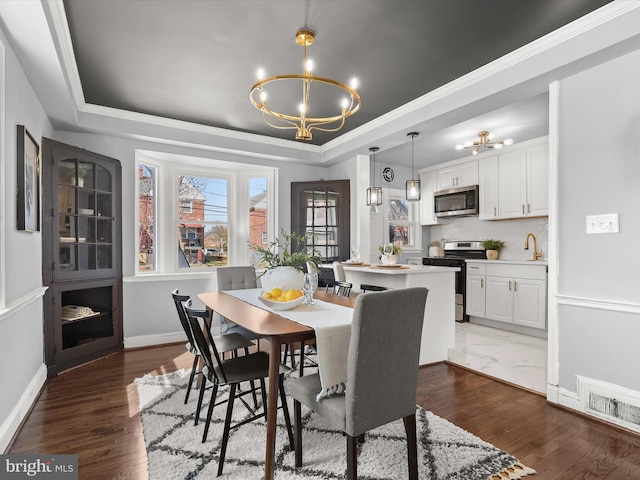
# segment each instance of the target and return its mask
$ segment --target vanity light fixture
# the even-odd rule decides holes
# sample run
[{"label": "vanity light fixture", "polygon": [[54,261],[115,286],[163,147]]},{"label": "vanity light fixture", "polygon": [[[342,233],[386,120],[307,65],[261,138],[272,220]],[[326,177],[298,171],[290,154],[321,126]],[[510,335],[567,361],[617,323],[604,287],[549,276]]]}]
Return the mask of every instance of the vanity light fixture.
[{"label": "vanity light fixture", "polygon": [[493,135],[488,131],[479,131],[477,140],[471,140],[455,146],[455,150],[458,150],[473,148],[472,154],[477,155],[481,148],[500,149],[504,146],[513,144],[513,139],[507,139],[503,141],[493,141]]},{"label": "vanity light fixture", "polygon": [[382,187],[375,187],[376,169],[376,163],[375,159],[376,157],[376,153],[379,149],[379,147],[372,147],[368,149],[373,153],[373,185],[367,189],[367,206],[378,206],[382,204]]},{"label": "vanity light fixture", "polygon": [[411,173],[412,179],[406,181],[406,201],[419,201],[421,198],[421,181],[413,178],[414,174],[414,138],[420,134],[417,132],[411,132],[406,135],[411,137],[412,146],[411,165]]}]

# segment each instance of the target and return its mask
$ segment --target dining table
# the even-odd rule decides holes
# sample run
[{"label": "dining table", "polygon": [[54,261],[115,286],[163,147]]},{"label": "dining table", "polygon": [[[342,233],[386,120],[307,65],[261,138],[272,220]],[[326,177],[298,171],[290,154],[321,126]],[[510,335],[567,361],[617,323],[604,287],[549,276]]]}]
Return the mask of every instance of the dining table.
[{"label": "dining table", "polygon": [[[313,340],[316,336],[315,329],[282,316],[287,312],[278,312],[243,300],[234,295],[235,291],[228,292],[211,292],[201,293],[197,295],[206,307],[235,323],[259,335],[269,343],[269,369],[267,401],[266,444],[264,480],[270,480],[274,479],[278,387],[282,345]],[[353,308],[356,300],[356,296],[344,297],[318,290],[314,294],[314,299],[333,304]]]}]

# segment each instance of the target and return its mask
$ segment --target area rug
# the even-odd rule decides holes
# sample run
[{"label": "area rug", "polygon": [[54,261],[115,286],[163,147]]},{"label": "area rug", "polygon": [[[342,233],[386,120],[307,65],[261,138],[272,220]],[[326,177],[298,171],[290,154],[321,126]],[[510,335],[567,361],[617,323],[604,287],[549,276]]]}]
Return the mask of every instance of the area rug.
[{"label": "area rug", "polygon": [[[149,480],[206,479],[216,478],[219,448],[227,404],[215,407],[206,443],[200,443],[204,427],[204,418],[194,427],[194,415],[198,391],[192,391],[188,404],[184,404],[189,371],[181,370],[170,374],[136,379],[148,461]],[[520,478],[537,473],[520,463],[516,458],[430,412],[417,407],[419,478],[423,480],[502,480]],[[296,469],[294,465],[294,454],[289,448],[283,416],[279,410],[276,448],[276,466],[275,479],[280,480],[299,480],[344,479],[346,469],[346,441],[344,436],[319,416],[303,410],[305,429],[303,433],[303,467]],[[401,420],[367,433],[365,444],[359,444],[358,463],[358,477],[364,480],[401,480],[407,478],[406,436]],[[217,478],[245,480],[262,478],[264,469],[265,429],[264,418],[241,426],[232,432],[228,445],[223,476]],[[239,401],[234,406],[234,421],[249,417],[249,412]],[[205,393],[205,402],[209,401],[210,391]],[[217,398],[222,399],[226,393],[222,391]],[[206,405],[200,416],[206,415]]]}]

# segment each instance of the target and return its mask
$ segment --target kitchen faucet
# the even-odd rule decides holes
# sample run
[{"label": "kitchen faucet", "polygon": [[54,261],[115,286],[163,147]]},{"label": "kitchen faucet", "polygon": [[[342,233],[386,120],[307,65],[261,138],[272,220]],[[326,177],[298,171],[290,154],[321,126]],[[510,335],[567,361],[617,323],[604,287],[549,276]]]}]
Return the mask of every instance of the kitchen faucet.
[{"label": "kitchen faucet", "polygon": [[536,261],[541,258],[543,257],[543,252],[538,250],[537,244],[537,240],[534,234],[532,233],[528,233],[526,239],[524,249],[527,250],[529,249],[529,238],[532,237],[533,239],[534,250],[533,255],[533,260]]}]

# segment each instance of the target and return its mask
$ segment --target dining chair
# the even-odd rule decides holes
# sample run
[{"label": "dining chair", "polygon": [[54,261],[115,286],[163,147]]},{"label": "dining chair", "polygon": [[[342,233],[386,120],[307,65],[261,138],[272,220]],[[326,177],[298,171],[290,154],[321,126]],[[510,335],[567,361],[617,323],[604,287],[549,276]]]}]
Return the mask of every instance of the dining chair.
[{"label": "dining chair", "polygon": [[[195,376],[202,373],[198,370],[200,357],[187,317],[184,307],[184,303],[190,300],[189,295],[180,294],[177,288],[172,293],[172,297],[175,304],[180,322],[188,341],[185,346],[188,351],[194,355],[194,359],[188,384],[184,402],[186,404],[189,398]],[[248,348],[255,344],[239,334],[235,333],[215,338],[220,352],[231,352],[236,356],[239,349],[243,349],[246,355],[248,355]],[[195,424],[198,424],[199,408],[196,412]],[[208,332],[210,336],[210,329]]]},{"label": "dining chair", "polygon": [[[265,380],[269,375],[269,355],[265,352],[260,351],[243,356],[222,360],[213,337],[207,338],[204,334],[201,323],[207,321],[210,315],[208,310],[195,309],[191,308],[191,302],[186,302],[185,309],[198,350],[204,361],[205,367],[202,374],[213,384],[210,402],[207,411],[206,421],[202,439],[202,443],[206,442],[208,432],[214,408],[221,403],[215,403],[218,390],[220,386],[228,386],[229,390],[222,442],[219,454],[218,476],[222,475],[227,446],[231,430],[267,415],[267,404]],[[242,398],[247,392],[236,392],[240,383],[256,380],[260,381],[263,411],[259,414],[252,410]],[[279,393],[291,449],[295,448],[293,435],[283,382],[283,375],[289,370],[280,364],[279,386]],[[231,426],[234,404],[236,398],[240,399],[252,415]],[[205,390],[201,389],[199,399],[199,405],[201,405]]]},{"label": "dining chair", "polygon": [[[357,480],[357,442],[359,436],[378,427],[402,418],[407,438],[409,480],[417,480],[416,395],[421,337],[424,319],[425,305],[428,291],[425,287],[400,288],[357,297],[353,315],[353,322],[347,361],[346,389],[343,394],[330,396],[317,400],[316,396],[322,389],[319,374],[307,375],[289,382],[289,392],[294,400],[295,438],[295,467],[302,467],[302,425],[301,404],[305,405],[345,433],[347,440],[347,480]],[[389,318],[399,318],[399,322],[388,322]]]},{"label": "dining chair", "polygon": [[[254,266],[234,266],[230,267],[220,267],[216,268],[218,291],[222,291],[257,288],[256,272]],[[216,313],[220,320],[221,324],[221,331],[223,334],[238,333],[251,340],[257,340],[259,350],[259,344],[260,336],[253,332],[235,323]]]},{"label": "dining chair", "polygon": [[334,273],[334,277],[335,281],[340,282],[344,282],[346,281],[346,277],[345,272],[343,266],[340,262],[337,261],[333,262],[332,266]]},{"label": "dining chair", "polygon": [[341,296],[348,297],[350,294],[352,288],[352,284],[348,282],[340,281],[336,281],[333,286],[332,289],[333,294]]}]

